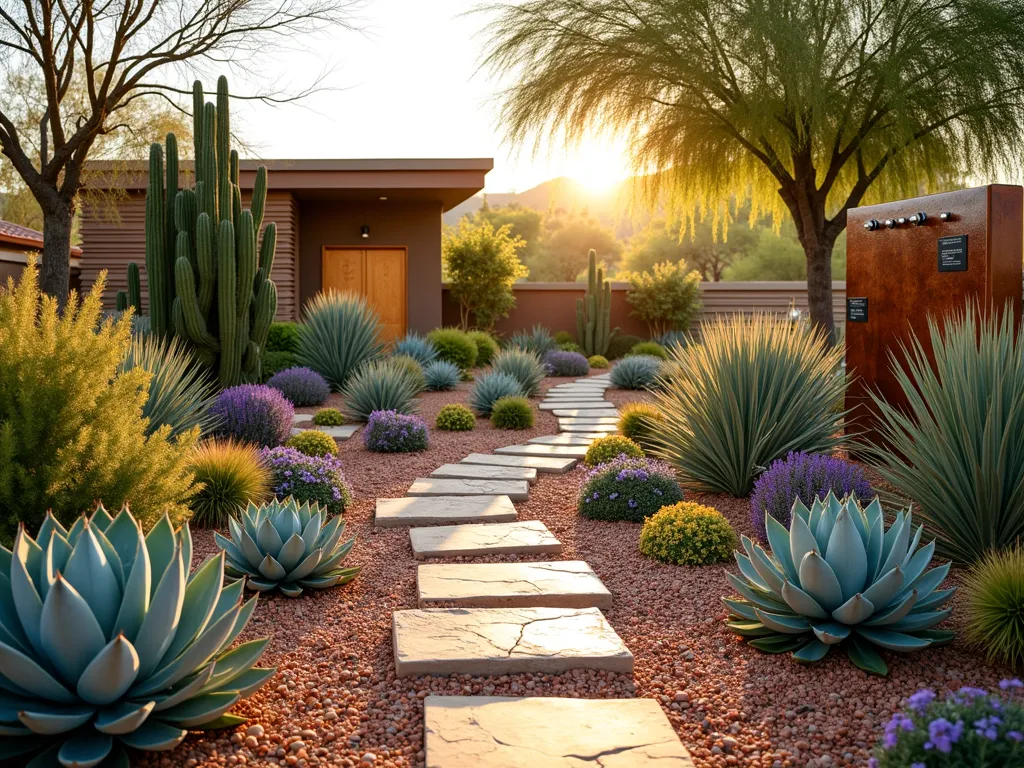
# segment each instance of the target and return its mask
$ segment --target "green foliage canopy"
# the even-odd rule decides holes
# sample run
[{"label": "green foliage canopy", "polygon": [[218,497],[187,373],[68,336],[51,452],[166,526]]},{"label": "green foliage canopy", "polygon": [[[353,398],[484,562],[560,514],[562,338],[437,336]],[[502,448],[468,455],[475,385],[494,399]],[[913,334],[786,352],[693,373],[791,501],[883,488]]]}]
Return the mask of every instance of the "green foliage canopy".
[{"label": "green foliage canopy", "polygon": [[689,269],[685,261],[657,263],[649,272],[626,274],[631,286],[626,299],[633,308],[632,314],[647,323],[652,337],[660,336],[669,330],[687,330],[698,314],[702,306],[701,295],[701,273]]},{"label": "green foliage canopy", "polygon": [[461,327],[468,330],[471,313],[479,327],[490,329],[498,318],[508,316],[508,312],[516,303],[511,287],[517,280],[525,278],[529,272],[519,260],[518,251],[526,244],[520,238],[511,236],[510,225],[504,224],[496,230],[488,220],[475,224],[463,218],[457,228],[445,230],[442,237],[442,249],[446,273],[450,282],[452,296],[459,303]]}]

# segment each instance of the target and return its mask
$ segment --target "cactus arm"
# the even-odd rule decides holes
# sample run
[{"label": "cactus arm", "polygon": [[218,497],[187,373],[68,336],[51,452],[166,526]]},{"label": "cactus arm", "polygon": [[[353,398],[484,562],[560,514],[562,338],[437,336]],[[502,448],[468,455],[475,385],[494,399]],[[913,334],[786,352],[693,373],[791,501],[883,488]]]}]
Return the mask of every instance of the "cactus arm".
[{"label": "cactus arm", "polygon": [[250,337],[257,345],[261,351],[264,349],[270,325],[276,313],[278,298],[275,284],[271,281],[265,281],[255,299],[255,312],[252,331]]},{"label": "cactus arm", "polygon": [[140,271],[137,263],[133,262],[128,264],[127,275],[128,284],[127,297],[128,305],[134,307],[138,312],[141,308],[141,284]]},{"label": "cactus arm", "polygon": [[256,232],[259,233],[263,223],[267,193],[267,170],[265,166],[261,166],[257,169],[252,198],[251,207]]},{"label": "cactus arm", "polygon": [[128,302],[128,296],[125,290],[118,290],[116,296],[115,303],[115,307],[118,312],[123,312],[127,310],[129,305]]},{"label": "cactus arm", "polygon": [[231,183],[236,186],[240,186],[240,182],[239,155],[236,149],[232,149],[230,153],[230,158],[229,171]]},{"label": "cactus arm", "polygon": [[166,239],[167,231],[165,222],[166,210],[164,202],[162,147],[158,144],[153,144],[150,149],[149,178],[146,199],[146,243],[145,252],[150,302],[151,329],[156,335],[165,335],[169,332],[170,309],[169,287],[163,278],[167,273],[165,262],[166,256]]},{"label": "cactus arm", "polygon": [[217,256],[217,295],[220,341],[221,346],[219,376],[221,386],[228,387],[239,382],[241,371],[241,356],[243,349],[239,344],[239,330],[237,321],[236,300],[237,280],[234,227],[231,221],[221,221],[218,231]]},{"label": "cactus arm", "polygon": [[218,210],[221,220],[231,217],[232,209],[232,191],[230,175],[230,115],[228,85],[226,77],[222,76],[218,78],[216,100],[216,147],[218,198]]},{"label": "cactus arm", "polygon": [[213,104],[208,103],[204,106],[203,117],[203,135],[200,167],[201,175],[197,175],[197,179],[203,183],[203,191],[200,210],[207,213],[213,222],[218,222],[217,192],[216,148],[214,138],[216,122],[216,110]]},{"label": "cactus arm", "polygon": [[[216,351],[219,346],[217,339],[208,332],[205,320],[200,311],[196,291],[195,278],[189,259],[181,254],[176,260],[175,271],[177,294],[175,301],[175,322],[178,333],[197,345]],[[183,328],[177,327],[180,322]]]},{"label": "cactus arm", "polygon": [[236,235],[237,285],[237,294],[236,301],[239,325],[247,331],[249,307],[253,293],[253,287],[257,269],[256,236],[253,224],[253,216],[249,210],[240,212],[239,225]]},{"label": "cactus arm", "polygon": [[193,136],[194,150],[193,157],[196,162],[194,173],[196,174],[195,182],[199,182],[198,171],[199,173],[198,163],[201,153],[201,145],[203,133],[203,117],[205,100],[203,87],[201,81],[197,80],[193,83],[192,97],[193,101],[193,109],[192,113],[193,119]]},{"label": "cactus arm", "polygon": [[268,224],[263,233],[260,252],[259,271],[263,279],[269,280],[271,276],[276,246],[276,223],[272,222]]},{"label": "cactus arm", "polygon": [[210,218],[204,213],[197,218],[196,227],[196,249],[199,284],[198,302],[201,315],[207,317],[214,299],[217,280],[216,262],[214,254],[214,239],[213,230]]}]

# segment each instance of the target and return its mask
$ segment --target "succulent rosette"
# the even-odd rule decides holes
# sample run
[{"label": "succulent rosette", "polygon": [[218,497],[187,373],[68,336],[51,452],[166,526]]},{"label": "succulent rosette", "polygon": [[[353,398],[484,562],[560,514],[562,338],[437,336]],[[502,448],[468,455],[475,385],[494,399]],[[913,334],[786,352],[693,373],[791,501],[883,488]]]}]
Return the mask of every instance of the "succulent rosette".
[{"label": "succulent rosette", "polygon": [[225,713],[233,704],[257,690],[276,670],[253,667],[270,641],[261,638],[230,648],[251,617],[257,600],[242,601],[242,583],[223,587],[224,556],[212,557],[191,573],[192,541],[187,525],[175,532],[166,515],[146,537],[126,506],[112,518],[100,504],[91,517],[81,516],[68,531],[49,513],[34,540],[21,526],[11,551],[0,547],[0,736],[0,761],[37,754],[31,766],[129,766],[126,748],[153,751],[174,749],[186,736],[187,730],[235,726],[245,719]]}]

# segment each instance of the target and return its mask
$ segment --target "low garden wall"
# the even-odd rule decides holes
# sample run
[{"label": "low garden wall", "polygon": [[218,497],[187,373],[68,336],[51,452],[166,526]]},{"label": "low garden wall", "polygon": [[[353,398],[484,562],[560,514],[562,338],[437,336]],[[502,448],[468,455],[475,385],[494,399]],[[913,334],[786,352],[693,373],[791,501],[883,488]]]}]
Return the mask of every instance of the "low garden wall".
[{"label": "low garden wall", "polygon": [[[553,332],[559,330],[576,331],[576,299],[585,295],[584,283],[518,283],[513,288],[517,304],[507,317],[498,321],[494,329],[500,334],[508,334],[539,323]],[[719,314],[767,312],[786,312],[794,300],[797,307],[807,311],[807,289],[804,281],[776,281],[772,282],[702,282],[703,309],[701,320]],[[623,333],[644,337],[648,335],[646,324],[630,316],[631,308],[626,300],[629,284],[625,282],[612,282],[612,326],[618,326]],[[443,287],[442,313],[443,325],[459,325],[459,310],[446,283]],[[845,322],[846,281],[833,281],[834,313],[837,325]]]}]

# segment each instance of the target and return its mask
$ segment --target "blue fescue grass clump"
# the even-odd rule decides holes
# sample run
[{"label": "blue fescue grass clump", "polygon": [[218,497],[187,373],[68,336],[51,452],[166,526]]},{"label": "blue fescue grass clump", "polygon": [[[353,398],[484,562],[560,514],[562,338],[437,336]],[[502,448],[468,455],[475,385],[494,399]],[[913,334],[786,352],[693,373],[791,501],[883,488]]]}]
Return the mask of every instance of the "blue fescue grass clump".
[{"label": "blue fescue grass clump", "polygon": [[393,354],[397,356],[407,356],[413,358],[424,367],[436,360],[439,352],[431,341],[415,332],[410,332],[394,345]]},{"label": "blue fescue grass clump", "polygon": [[588,471],[584,478],[578,498],[578,511],[585,517],[596,520],[642,522],[663,507],[683,501],[684,496],[671,468],[667,463],[651,459],[620,456]]},{"label": "blue fescue grass clump", "polygon": [[853,492],[859,500],[873,499],[875,492],[860,466],[832,456],[799,452],[790,452],[785,459],[775,460],[755,482],[751,498],[750,515],[753,526],[761,541],[766,541],[765,511],[780,522],[788,530],[790,526],[792,507],[798,497],[808,509],[816,498],[824,499],[830,491],[840,500]]},{"label": "blue fescue grass clump", "polygon": [[998,691],[988,691],[975,687],[965,686],[940,698],[932,689],[923,689],[909,697],[907,707],[893,715],[885,727],[883,737],[868,765],[873,768],[936,768],[950,766],[969,766],[973,768],[998,768],[1024,765],[1024,705],[1021,694],[1024,684],[1018,679],[1006,679],[1000,682]]},{"label": "blue fescue grass clump", "polygon": [[228,437],[263,448],[279,446],[290,436],[294,414],[294,407],[278,389],[264,385],[245,384],[225,389],[217,397],[210,409],[218,424],[214,435],[222,437]]},{"label": "blue fescue grass clump", "polygon": [[334,455],[308,456],[293,448],[279,447],[262,450],[261,457],[272,474],[271,489],[276,498],[283,500],[290,496],[300,503],[315,502],[332,514],[341,514],[351,503],[351,492],[344,475],[341,461]]},{"label": "blue fescue grass clump", "polygon": [[461,372],[457,365],[443,360],[436,360],[424,366],[423,372],[426,383],[427,391],[447,391],[454,390],[461,381]]},{"label": "blue fescue grass clump", "polygon": [[589,362],[587,357],[577,352],[569,351],[555,350],[547,353],[542,360],[549,376],[559,377],[578,376],[587,376],[589,372]]},{"label": "blue fescue grass clump", "polygon": [[386,411],[373,411],[362,434],[365,447],[372,451],[390,453],[424,451],[428,446],[428,435],[426,423],[417,416],[402,414],[392,410]]},{"label": "blue fescue grass clump", "polygon": [[330,393],[330,388],[327,382],[320,374],[306,367],[296,366],[278,372],[267,381],[267,385],[280,391],[294,406],[303,407],[323,404]]},{"label": "blue fescue grass clump", "polygon": [[478,415],[486,417],[490,416],[494,405],[498,400],[507,397],[523,396],[524,392],[520,382],[512,375],[502,372],[491,371],[478,377],[469,395],[469,404]]},{"label": "blue fescue grass clump", "polygon": [[648,355],[631,355],[620,359],[610,371],[610,381],[614,386],[625,389],[636,390],[648,388],[653,385],[661,369],[663,361],[656,357]]},{"label": "blue fescue grass clump", "polygon": [[509,337],[506,347],[508,349],[517,349],[534,354],[539,358],[557,347],[557,343],[548,330],[537,323],[530,331],[520,331]]}]

